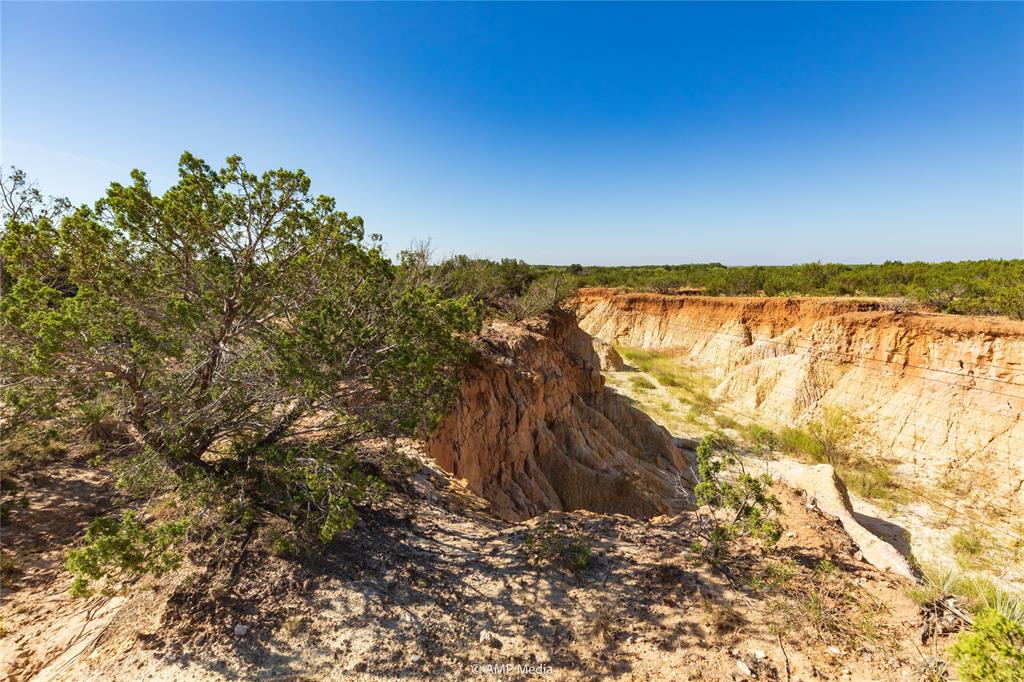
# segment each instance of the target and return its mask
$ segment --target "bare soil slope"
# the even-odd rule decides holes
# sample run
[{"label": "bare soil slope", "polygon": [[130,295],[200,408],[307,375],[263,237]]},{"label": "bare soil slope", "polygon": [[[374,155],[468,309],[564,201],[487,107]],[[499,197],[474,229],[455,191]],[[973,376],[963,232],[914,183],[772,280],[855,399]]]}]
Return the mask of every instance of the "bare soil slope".
[{"label": "bare soil slope", "polygon": [[[809,680],[821,679],[900,680],[925,664],[917,645],[919,615],[904,593],[905,584],[855,559],[856,548],[839,525],[782,488],[786,533],[777,551],[765,555],[756,547],[740,547],[717,569],[690,554],[692,512],[644,521],[618,515],[553,512],[523,523],[504,523],[487,511],[485,504],[424,457],[408,491],[394,494],[384,507],[364,512],[362,523],[320,558],[297,561],[274,557],[259,539],[225,566],[199,552],[163,586],[141,583],[124,596],[78,601],[66,595],[67,580],[56,571],[40,584],[25,578],[6,591],[4,602],[3,669],[6,680],[248,679],[471,679],[489,665],[515,665],[509,679],[524,679],[539,671],[552,679]],[[577,570],[539,559],[528,537],[584,538],[592,553],[588,565]],[[84,463],[59,466],[61,480],[89,484],[95,474]],[[50,513],[78,504],[53,494]],[[74,539],[67,535],[50,537],[52,554]],[[20,524],[16,519],[10,532],[17,538]],[[53,492],[53,478],[39,490]]]}]

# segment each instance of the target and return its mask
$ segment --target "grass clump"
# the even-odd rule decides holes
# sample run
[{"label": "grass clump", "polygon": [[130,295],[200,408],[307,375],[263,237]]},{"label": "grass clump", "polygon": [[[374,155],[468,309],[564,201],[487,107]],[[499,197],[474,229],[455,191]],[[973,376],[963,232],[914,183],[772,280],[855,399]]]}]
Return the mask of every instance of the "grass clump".
[{"label": "grass clump", "polygon": [[715,423],[722,429],[727,429],[738,430],[740,426],[739,422],[733,418],[727,415],[716,414],[714,418]]},{"label": "grass clump", "polygon": [[994,610],[1012,620],[1024,621],[1024,594],[1003,587],[986,578],[976,575],[969,575],[954,569],[926,565],[920,567],[923,579],[921,584],[910,589],[907,593],[915,603],[922,605],[938,601],[948,596],[954,597],[969,613],[979,613],[985,610]]},{"label": "grass clump", "polygon": [[984,569],[988,564],[987,555],[989,550],[995,545],[991,533],[984,529],[972,524],[969,528],[958,530],[950,539],[949,544],[957,564],[962,570]]},{"label": "grass clump", "polygon": [[630,378],[630,383],[635,389],[644,390],[652,390],[656,389],[656,385],[654,384],[644,376],[634,376]]},{"label": "grass clump", "polygon": [[592,560],[592,539],[586,534],[546,520],[527,533],[523,546],[530,562],[540,566],[555,565],[573,571],[580,571],[588,567]]}]

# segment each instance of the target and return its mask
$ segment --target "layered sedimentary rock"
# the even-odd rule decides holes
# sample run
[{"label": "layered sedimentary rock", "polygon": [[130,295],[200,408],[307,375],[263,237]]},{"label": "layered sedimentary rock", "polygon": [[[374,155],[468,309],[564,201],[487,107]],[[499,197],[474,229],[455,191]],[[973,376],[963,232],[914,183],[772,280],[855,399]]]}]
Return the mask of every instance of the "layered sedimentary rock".
[{"label": "layered sedimentary rock", "polygon": [[464,371],[461,395],[451,414],[444,419],[428,440],[428,452],[445,469],[468,482],[473,491],[490,501],[496,513],[508,520],[520,520],[548,510],[586,510],[646,517],[675,511],[686,506],[693,480],[691,455],[677,446],[668,432],[620,396],[605,388],[593,342],[569,314],[561,313],[514,324],[494,322],[485,329],[478,340],[479,355]]},{"label": "layered sedimentary rock", "polygon": [[775,425],[788,425],[818,418],[826,405],[836,405],[858,416],[879,455],[896,461],[901,472],[961,497],[981,499],[1011,514],[1024,500],[1024,322],[993,318],[973,318],[904,310],[898,302],[880,299],[669,296],[629,293],[604,289],[583,289],[576,305],[581,327],[596,337],[617,345],[670,352],[710,377],[709,391],[725,411]]}]

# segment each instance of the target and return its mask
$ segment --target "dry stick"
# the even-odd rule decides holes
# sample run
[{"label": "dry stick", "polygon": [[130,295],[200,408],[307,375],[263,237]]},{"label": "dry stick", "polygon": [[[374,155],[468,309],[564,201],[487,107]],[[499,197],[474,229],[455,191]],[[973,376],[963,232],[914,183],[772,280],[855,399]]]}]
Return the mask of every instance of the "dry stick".
[{"label": "dry stick", "polygon": [[787,682],[790,682],[791,678],[790,669],[790,665],[787,653],[784,647],[781,635],[781,632],[777,631],[776,634],[777,640],[784,659],[784,669]]}]

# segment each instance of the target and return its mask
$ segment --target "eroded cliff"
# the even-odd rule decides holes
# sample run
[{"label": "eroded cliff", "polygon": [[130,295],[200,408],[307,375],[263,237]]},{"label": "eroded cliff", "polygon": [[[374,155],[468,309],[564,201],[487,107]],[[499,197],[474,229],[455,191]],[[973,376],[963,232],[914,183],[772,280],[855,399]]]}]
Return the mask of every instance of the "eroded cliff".
[{"label": "eroded cliff", "polygon": [[879,453],[898,462],[900,472],[961,498],[984,500],[991,511],[1012,514],[1024,500],[1024,322],[990,318],[973,318],[905,311],[897,302],[875,299],[777,298],[677,296],[627,293],[603,289],[583,289],[576,304],[581,327],[593,335],[615,345],[670,352],[712,377],[711,394],[727,412],[777,425],[787,425],[815,418],[826,405],[837,405],[859,416]]},{"label": "eroded cliff", "polygon": [[520,520],[550,510],[585,510],[648,517],[682,509],[693,481],[691,455],[677,446],[668,432],[630,404],[626,399],[605,388],[591,337],[580,329],[571,314],[559,313],[516,324],[493,322],[478,339],[479,355],[465,370],[460,398],[455,408],[428,439],[428,452],[444,469],[467,481],[474,492],[489,500],[497,513],[507,520]]}]

